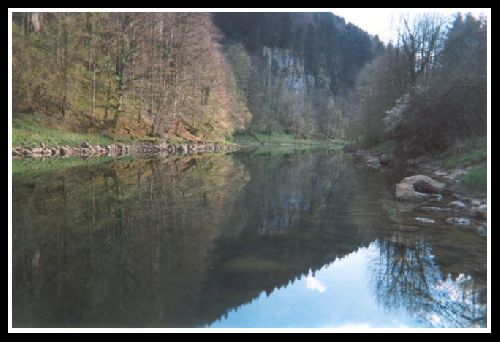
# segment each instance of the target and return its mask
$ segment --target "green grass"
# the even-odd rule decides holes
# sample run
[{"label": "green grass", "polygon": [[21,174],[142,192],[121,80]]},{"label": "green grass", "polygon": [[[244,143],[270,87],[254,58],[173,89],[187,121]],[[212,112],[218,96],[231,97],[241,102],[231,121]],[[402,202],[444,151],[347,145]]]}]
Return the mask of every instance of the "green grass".
[{"label": "green grass", "polygon": [[[100,133],[73,132],[66,129],[51,127],[47,127],[47,118],[27,115],[17,115],[13,120],[13,130],[12,141],[13,147],[36,147],[43,143],[52,147],[56,145],[62,145],[77,146],[86,141],[92,144],[106,145],[120,143],[131,144],[135,142],[166,142],[166,140],[158,137],[143,136],[138,138],[126,135],[115,135],[107,131]],[[187,143],[189,142],[179,137],[175,137],[167,141],[174,144]],[[221,141],[220,143],[227,144],[231,143]]]},{"label": "green grass", "polygon": [[105,145],[120,142],[125,143],[129,143],[133,141],[132,137],[124,136],[113,136],[109,133],[97,134],[84,133],[74,132],[62,129],[49,127],[45,126],[34,118],[21,116],[13,119],[12,132],[13,132],[12,139],[13,147],[34,147],[38,146],[42,143],[49,145],[49,146],[62,145],[76,146],[85,141],[94,144]]},{"label": "green grass", "polygon": [[343,146],[347,143],[341,139],[325,139],[321,140],[298,138],[291,134],[277,133],[269,134],[256,133],[254,134],[235,134],[230,141],[244,146],[265,145],[284,146],[291,145],[289,146],[305,145],[312,146],[335,145]]},{"label": "green grass", "polygon": [[473,168],[466,174],[461,177],[460,181],[466,188],[475,193],[480,193],[484,194],[487,190],[487,171],[486,162],[480,165]]},{"label": "green grass", "polygon": [[473,138],[465,140],[461,144],[452,146],[438,156],[438,158],[442,160],[446,168],[453,168],[472,165],[486,161],[487,157],[487,148],[485,136],[480,138]]},{"label": "green grass", "polygon": [[395,151],[396,147],[396,142],[393,140],[387,140],[378,144],[372,148],[373,151],[378,154],[389,154]]}]

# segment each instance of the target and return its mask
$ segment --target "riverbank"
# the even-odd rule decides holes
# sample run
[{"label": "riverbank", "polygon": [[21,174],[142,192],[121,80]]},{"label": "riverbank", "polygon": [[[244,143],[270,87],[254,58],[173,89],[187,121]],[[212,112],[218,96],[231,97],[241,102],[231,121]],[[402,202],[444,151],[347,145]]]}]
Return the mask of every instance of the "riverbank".
[{"label": "riverbank", "polygon": [[[354,146],[346,146],[345,151],[352,154],[353,159],[364,164],[368,167],[385,171],[403,170],[407,177],[399,180],[399,183],[394,184],[394,198],[417,216],[413,219],[428,226],[437,223],[435,215],[443,222],[463,228],[475,228],[480,235],[485,236],[487,232],[487,190],[486,149],[478,140],[467,142],[460,147],[454,146],[439,154],[433,155],[423,155],[416,158],[407,159],[396,155],[393,150],[386,148],[379,148],[361,149]],[[434,218],[427,217],[432,211]],[[392,145],[385,143],[386,147]]]},{"label": "riverbank", "polygon": [[292,148],[299,149],[318,147],[326,147],[340,149],[347,143],[343,140],[337,139],[325,139],[321,140],[298,138],[291,134],[282,134],[278,133],[268,134],[250,133],[236,134],[226,140],[210,141],[191,141],[177,137],[169,139],[164,139],[142,135],[140,136],[135,135],[113,134],[108,131],[96,132],[75,132],[63,127],[45,125],[46,118],[37,120],[37,118],[22,116],[13,120],[13,143],[12,154],[13,158],[32,157],[66,157],[115,156],[162,153],[194,153],[233,150],[244,148],[275,151]]},{"label": "riverbank", "polygon": [[80,132],[74,132],[61,127],[49,127],[34,119],[24,117],[13,120],[12,146],[12,154],[13,158],[28,157],[65,157],[76,156],[80,157],[101,156],[115,156],[156,153],[188,153],[231,150],[239,148],[238,144],[225,141],[191,141],[180,138],[164,139],[154,137],[111,134],[107,131],[90,133]]},{"label": "riverbank", "polygon": [[215,152],[225,150],[234,150],[238,148],[238,145],[232,144],[224,144],[204,142],[200,142],[180,143],[176,144],[164,142],[141,142],[130,144],[91,145],[88,141],[84,141],[79,146],[57,145],[52,147],[43,143],[38,147],[19,147],[13,148],[12,153],[13,157],[50,157],[59,156],[63,157],[76,156],[84,157],[97,156],[116,156],[161,153],[180,153]]}]

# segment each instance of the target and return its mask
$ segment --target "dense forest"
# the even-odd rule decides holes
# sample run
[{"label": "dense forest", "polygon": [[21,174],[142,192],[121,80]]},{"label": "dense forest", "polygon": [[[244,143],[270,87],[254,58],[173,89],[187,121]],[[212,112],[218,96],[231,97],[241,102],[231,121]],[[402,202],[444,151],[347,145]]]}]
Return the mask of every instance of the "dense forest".
[{"label": "dense forest", "polygon": [[486,135],[486,19],[457,14],[451,19],[434,14],[400,18],[397,41],[387,45],[332,13],[13,13],[13,117],[21,113],[43,117],[49,124],[78,131],[166,138],[180,137],[190,140],[226,139],[236,132],[273,134],[282,133],[313,139],[340,138],[371,146],[389,141],[404,155],[443,150],[459,140]]},{"label": "dense forest", "polygon": [[449,24],[444,18],[437,15],[425,15],[411,19],[403,17],[398,34],[398,40],[395,45],[388,45],[383,53],[364,67],[362,72],[357,76],[356,87],[350,95],[345,108],[351,115],[350,136],[360,138],[364,144],[374,145],[383,141],[393,141],[402,155],[414,155],[445,150],[448,146],[463,145],[464,141],[486,136],[487,122],[487,39],[485,18],[477,19],[470,15],[457,14]]},{"label": "dense forest", "polygon": [[218,31],[207,13],[16,13],[14,17],[13,34],[13,91],[14,113],[21,112],[41,113],[62,120],[69,127],[93,130],[124,130],[141,135],[164,136],[167,132],[174,136],[181,132],[201,138],[222,136],[244,126],[251,117],[241,96],[236,91],[234,76],[222,53],[218,40]]}]

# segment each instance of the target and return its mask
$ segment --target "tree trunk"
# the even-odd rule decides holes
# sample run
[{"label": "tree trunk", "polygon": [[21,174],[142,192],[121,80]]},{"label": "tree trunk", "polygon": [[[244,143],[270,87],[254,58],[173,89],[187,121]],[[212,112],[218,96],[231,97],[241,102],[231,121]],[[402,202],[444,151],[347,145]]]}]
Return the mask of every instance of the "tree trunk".
[{"label": "tree trunk", "polygon": [[66,17],[63,17],[63,44],[64,48],[63,61],[63,97],[61,105],[61,110],[64,121],[66,122],[67,117],[66,116],[67,96],[68,74],[68,30],[67,26]]}]

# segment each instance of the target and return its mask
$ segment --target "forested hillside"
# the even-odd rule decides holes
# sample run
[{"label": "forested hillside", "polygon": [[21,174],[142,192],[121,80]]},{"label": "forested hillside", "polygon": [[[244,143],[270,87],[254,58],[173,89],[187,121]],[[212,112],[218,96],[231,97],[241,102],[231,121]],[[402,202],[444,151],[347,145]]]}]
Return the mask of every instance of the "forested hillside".
[{"label": "forested hillside", "polygon": [[346,24],[344,19],[329,13],[217,13],[213,18],[224,34],[224,47],[229,60],[233,66],[240,92],[246,97],[249,109],[254,117],[248,129],[258,132],[270,133],[275,132],[291,133],[300,137],[326,138],[344,136],[347,123],[340,107],[341,99],[352,89],[356,76],[364,65],[384,50],[383,45],[378,38],[371,36],[352,24]]},{"label": "forested hillside", "polygon": [[435,14],[401,17],[396,41],[388,45],[332,13],[13,13],[13,118],[36,118],[40,125],[107,136],[152,137],[163,139],[182,138],[190,141],[228,139],[236,132],[255,134],[285,134],[302,139],[342,138],[366,146],[383,145],[403,155],[415,155],[443,151],[458,142],[471,141],[486,134],[486,19],[458,14],[451,19]]},{"label": "forested hillside", "polygon": [[346,123],[334,96],[345,95],[353,86],[356,75],[364,65],[384,49],[380,41],[330,13],[26,13],[15,13],[13,20],[13,92],[14,116],[22,113],[34,116],[51,125],[86,132],[172,138],[178,136],[189,140],[227,138],[236,130],[262,133],[291,133],[298,137],[321,138],[345,135]]},{"label": "forested hillside", "polygon": [[206,139],[223,137],[230,134],[236,129],[243,129],[251,117],[244,100],[236,90],[234,75],[221,50],[218,31],[207,13],[15,13],[13,20],[13,112],[47,116],[46,120],[70,129],[165,137],[180,136],[187,139]]}]

